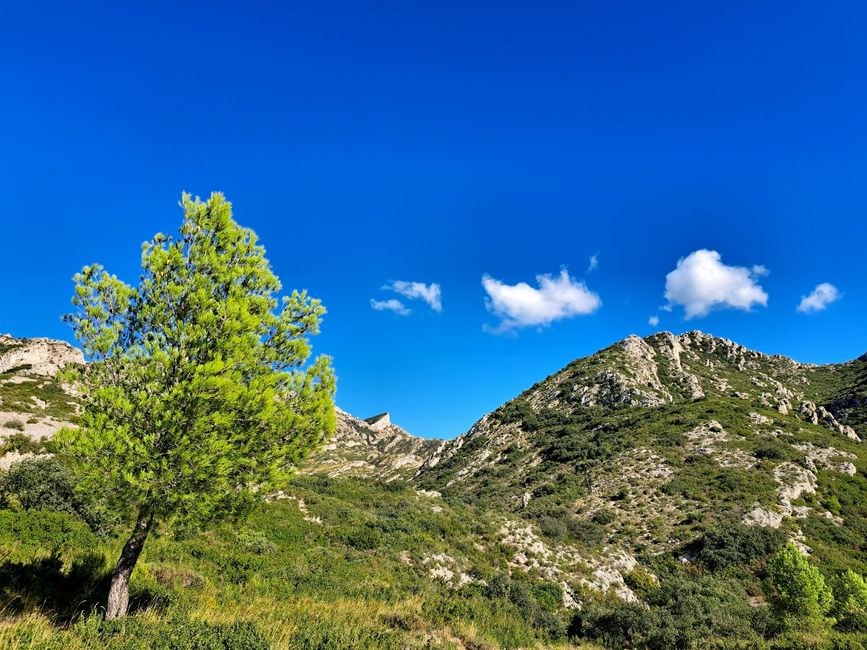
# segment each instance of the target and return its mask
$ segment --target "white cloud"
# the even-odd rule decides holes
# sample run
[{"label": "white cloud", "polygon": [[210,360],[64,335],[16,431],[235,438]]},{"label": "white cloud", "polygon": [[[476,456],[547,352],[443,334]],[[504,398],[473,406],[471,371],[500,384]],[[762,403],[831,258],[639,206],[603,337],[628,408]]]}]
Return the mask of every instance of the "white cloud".
[{"label": "white cloud", "polygon": [[695,251],[677,262],[676,269],[667,274],[665,296],[668,302],[665,308],[670,311],[674,305],[680,305],[684,307],[686,319],[707,315],[714,307],[729,307],[749,311],[753,305],[767,306],[768,295],[756,280],[769,272],[762,265],[751,268],[731,266],[722,263],[720,254],[715,251],[702,249]]},{"label": "white cloud", "polygon": [[830,304],[838,300],[842,296],[837,288],[831,284],[826,282],[818,284],[813,291],[807,296],[802,296],[801,300],[796,310],[802,313],[811,313],[824,310]]},{"label": "white cloud", "polygon": [[651,327],[655,327],[659,325],[660,320],[658,316],[654,315],[649,317],[648,322],[648,323]]},{"label": "white cloud", "polygon": [[406,307],[400,300],[395,299],[391,299],[380,301],[371,298],[370,303],[371,308],[378,311],[391,311],[402,316],[408,316],[412,311]]},{"label": "white cloud", "polygon": [[383,289],[393,291],[409,299],[420,299],[427,303],[434,311],[442,312],[441,292],[441,288],[439,284],[435,283],[427,284],[419,282],[395,281],[384,286]]},{"label": "white cloud", "polygon": [[482,277],[482,284],[487,294],[486,308],[501,319],[500,325],[491,331],[500,332],[522,327],[547,325],[556,320],[595,312],[602,304],[601,299],[582,282],[576,281],[564,268],[558,276],[544,275],[537,276],[538,289],[523,282],[513,285],[508,285],[487,275]]},{"label": "white cloud", "polygon": [[598,266],[598,252],[589,257],[589,262],[587,270],[588,273],[594,271]]}]

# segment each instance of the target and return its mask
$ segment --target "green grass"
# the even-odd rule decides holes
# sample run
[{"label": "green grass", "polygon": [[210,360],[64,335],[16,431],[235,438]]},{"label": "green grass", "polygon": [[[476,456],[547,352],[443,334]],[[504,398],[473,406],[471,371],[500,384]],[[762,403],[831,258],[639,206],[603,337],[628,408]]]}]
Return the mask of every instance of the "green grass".
[{"label": "green grass", "polygon": [[[567,647],[566,632],[571,616],[552,595],[560,586],[519,573],[509,577],[506,552],[481,552],[478,545],[494,548],[495,525],[470,509],[443,505],[440,513],[410,488],[348,479],[336,480],[308,477],[295,479],[286,491],[304,500],[307,509],[323,522],[306,521],[295,500],[283,500],[264,505],[241,525],[227,524],[189,536],[158,535],[149,540],[132,582],[133,621],[128,628],[107,628],[89,615],[102,605],[108,572],[120,548],[122,537],[99,538],[73,516],[54,512],[0,510],[0,612],[0,647],[28,647],[33,638],[49,647],[135,647],[139,636],[156,645],[171,642],[171,626],[181,625],[180,636],[203,634],[196,621],[220,627],[247,620],[275,648],[432,648]],[[485,581],[457,589],[430,578],[423,557],[442,552],[459,559],[469,573]],[[505,584],[506,595],[487,587]]]}]

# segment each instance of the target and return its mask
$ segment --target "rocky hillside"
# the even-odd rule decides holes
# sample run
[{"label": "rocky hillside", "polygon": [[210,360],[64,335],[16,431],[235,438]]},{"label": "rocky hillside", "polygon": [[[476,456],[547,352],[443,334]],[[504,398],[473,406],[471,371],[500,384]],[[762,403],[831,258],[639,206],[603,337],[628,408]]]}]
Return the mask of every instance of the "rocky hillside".
[{"label": "rocky hillside", "polygon": [[81,351],[65,342],[44,338],[17,339],[8,334],[0,334],[0,373],[22,373],[32,375],[48,377],[54,377],[60,369],[69,363],[82,363],[84,359]]},{"label": "rocky hillside", "polygon": [[[859,563],[867,561],[862,546],[867,527],[867,493],[867,451],[860,438],[866,434],[867,356],[846,364],[817,366],[752,351],[731,341],[695,331],[679,335],[663,332],[642,339],[634,335],[589,357],[577,360],[478,421],[466,434],[446,443],[423,464],[413,481],[421,487],[439,491],[446,497],[509,511],[526,522],[535,533],[561,543],[561,550],[591,546],[603,556],[648,552],[656,554],[683,547],[703,529],[725,521],[782,529],[805,550],[839,558],[833,539],[847,537]],[[527,557],[526,543],[515,556]]]},{"label": "rocky hillside", "polygon": [[[204,530],[194,541],[165,539],[160,554],[219,585],[228,567],[248,566],[278,592],[291,583],[286,602],[295,602],[298,589],[310,599],[357,597],[371,639],[392,629],[404,648],[439,638],[447,648],[561,647],[563,639],[592,639],[612,648],[720,647],[710,642],[738,640],[753,648],[776,636],[765,567],[769,558],[790,539],[831,582],[848,569],[867,575],[867,380],[867,355],[845,364],[815,366],[757,352],[698,331],[678,335],[662,332],[643,339],[633,336],[568,365],[478,421],[468,432],[450,441],[416,438],[392,423],[387,413],[362,420],[338,409],[336,433],[258,513],[250,529],[221,528],[219,544]],[[53,376],[62,365],[82,358],[66,344],[5,338],[0,353],[0,453],[0,469],[28,454],[46,452],[39,441],[75,417],[75,402]],[[417,610],[386,613],[368,622],[366,612],[379,599],[389,603],[413,601]],[[26,535],[7,544],[30,545]],[[246,606],[248,594],[236,592]]]},{"label": "rocky hillside", "polygon": [[398,479],[409,479],[429,456],[441,445],[442,441],[434,439],[425,439],[413,436],[391,422],[389,414],[384,413],[362,420],[338,408],[336,429],[333,436],[326,445],[305,462],[301,473],[312,474],[324,474],[330,477],[346,476],[375,478],[388,482]]},{"label": "rocky hillside", "polygon": [[28,339],[17,339],[7,335],[0,335],[0,468],[6,468],[25,454],[28,447],[50,437],[59,429],[74,420],[76,410],[75,401],[64,389],[56,377],[57,372],[68,363],[82,363],[84,359],[80,351],[67,343],[44,338]]}]

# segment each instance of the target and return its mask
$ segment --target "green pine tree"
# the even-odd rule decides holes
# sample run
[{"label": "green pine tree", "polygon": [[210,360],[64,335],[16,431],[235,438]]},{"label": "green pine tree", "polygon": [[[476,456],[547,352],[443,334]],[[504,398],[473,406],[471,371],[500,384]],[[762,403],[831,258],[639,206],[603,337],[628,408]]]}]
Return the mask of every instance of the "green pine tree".
[{"label": "green pine tree", "polygon": [[833,614],[840,628],[851,631],[867,632],[867,581],[859,574],[851,570],[846,570],[836,581],[834,587],[834,603]]},{"label": "green pine tree", "polygon": [[149,533],[158,525],[192,527],[216,519],[240,515],[281,480],[334,429],[333,397],[335,381],[329,358],[321,357],[310,363],[310,336],[317,334],[324,309],[320,302],[296,291],[278,301],[281,286],[253,232],[235,223],[230,205],[221,194],[213,194],[207,202],[183,194],[184,219],[178,238],[160,234],[143,246],[139,285],[130,287],[98,265],[88,266],[75,276],[74,313],[66,316],[91,363],[66,373],[80,395],[83,408],[79,429],[64,431],[58,438],[62,451],[77,469],[85,489],[101,494],[110,508],[135,524],[114,571],[106,611],[107,619],[126,615],[130,577]]},{"label": "green pine tree", "polygon": [[826,615],[833,605],[833,597],[831,591],[819,570],[790,542],[769,560],[767,568],[771,607],[783,629],[815,629],[820,627],[826,622]]}]

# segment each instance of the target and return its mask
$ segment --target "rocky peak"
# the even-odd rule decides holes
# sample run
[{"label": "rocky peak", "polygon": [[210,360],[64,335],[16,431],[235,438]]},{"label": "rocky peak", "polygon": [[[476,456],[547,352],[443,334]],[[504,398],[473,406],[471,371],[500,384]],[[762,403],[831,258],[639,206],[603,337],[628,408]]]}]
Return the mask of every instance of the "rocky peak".
[{"label": "rocky peak", "polygon": [[364,420],[372,429],[380,431],[385,429],[391,426],[390,416],[389,412],[383,412],[383,413],[372,416]]},{"label": "rocky peak", "polygon": [[385,412],[365,419],[357,418],[339,408],[335,408],[337,419],[335,433],[325,446],[312,455],[301,469],[303,473],[317,473],[332,476],[360,476],[377,478],[388,481],[411,476],[431,453],[442,443],[438,440],[421,438],[412,435],[390,421],[389,413]]},{"label": "rocky peak", "polygon": [[0,336],[0,372],[7,372],[18,369],[29,374],[50,377],[55,376],[59,370],[70,363],[84,363],[84,357],[81,351],[66,342],[44,338],[26,338],[20,339],[5,334]]}]

